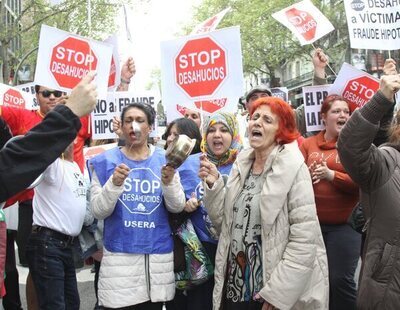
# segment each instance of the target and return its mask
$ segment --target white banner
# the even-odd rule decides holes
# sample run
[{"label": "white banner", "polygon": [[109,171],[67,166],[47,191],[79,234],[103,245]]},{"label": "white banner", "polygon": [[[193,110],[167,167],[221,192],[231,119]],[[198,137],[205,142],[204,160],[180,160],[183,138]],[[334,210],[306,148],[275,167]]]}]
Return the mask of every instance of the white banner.
[{"label": "white banner", "polygon": [[83,153],[85,160],[86,161],[102,153],[107,150],[108,150],[117,146],[117,143],[109,143],[111,144],[97,145],[99,146],[86,147],[83,149]]},{"label": "white banner", "polygon": [[118,40],[116,35],[113,35],[106,39],[105,42],[113,46],[113,48],[111,64],[108,82],[108,91],[112,91],[116,89],[119,85],[120,84],[121,74],[120,61],[118,49]]},{"label": "white banner", "polygon": [[205,33],[215,30],[220,22],[224,17],[231,9],[232,8],[228,7],[220,12],[204,21],[195,27],[192,32],[191,35]]},{"label": "white banner", "polygon": [[236,112],[239,97],[243,95],[243,75],[241,45],[239,27],[231,27],[201,35],[183,37],[178,39],[162,42],[161,49],[162,96],[168,122],[182,116],[178,111],[178,106],[195,110],[202,110],[207,115],[217,111]]},{"label": "white banner", "polygon": [[32,105],[30,109],[32,110],[36,110],[39,109],[39,104],[37,100],[35,88],[35,83],[31,82],[29,83],[21,84],[13,87],[28,93],[32,95],[33,101]]},{"label": "white banner", "polygon": [[324,126],[322,122],[321,113],[321,106],[324,100],[328,94],[328,91],[331,85],[320,85],[316,86],[311,86],[303,87],[304,113],[307,133],[308,132],[324,130]]},{"label": "white banner", "polygon": [[36,97],[31,94],[14,87],[0,83],[0,105],[8,106],[25,109],[30,110],[36,109]]},{"label": "white banner", "polygon": [[335,29],[327,18],[314,6],[310,0],[303,0],[273,14],[272,17],[285,26],[295,35],[300,42],[301,45],[311,44]]},{"label": "white banner", "polygon": [[[92,136],[93,140],[100,139],[114,139],[119,137],[112,131],[112,120],[114,116],[119,118],[124,107],[129,104],[134,103],[145,103],[151,105],[156,111],[156,107],[160,99],[157,95],[151,92],[112,92],[108,93],[106,98],[98,99],[96,107],[92,114],[91,120],[92,122]],[[153,127],[154,136],[156,134],[155,127]]]},{"label": "white banner", "polygon": [[358,107],[360,107],[367,103],[377,91],[379,88],[379,80],[367,73],[354,67],[347,63],[343,63],[343,64],[334,83],[329,90],[329,94],[335,94],[340,95],[347,99],[350,103],[351,111]]},{"label": "white banner", "polygon": [[351,48],[362,49],[396,50],[400,48],[400,1],[366,0],[349,0],[344,2],[350,39]]},{"label": "white banner", "polygon": [[68,92],[91,70],[95,70],[97,73],[95,80],[99,95],[106,96],[109,76],[112,52],[113,47],[105,43],[81,37],[46,25],[42,25],[40,34],[38,56],[34,83],[47,87]]},{"label": "white banner", "polygon": [[269,89],[271,90],[272,96],[280,98],[286,102],[288,102],[288,89],[285,87],[278,87],[274,88]]}]

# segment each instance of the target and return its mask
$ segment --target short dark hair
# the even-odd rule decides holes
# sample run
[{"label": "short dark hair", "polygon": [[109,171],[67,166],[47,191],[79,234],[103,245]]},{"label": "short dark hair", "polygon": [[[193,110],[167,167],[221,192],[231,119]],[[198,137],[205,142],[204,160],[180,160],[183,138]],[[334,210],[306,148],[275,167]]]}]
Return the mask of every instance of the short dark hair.
[{"label": "short dark hair", "polygon": [[133,103],[126,105],[123,109],[121,113],[121,120],[123,123],[125,113],[130,109],[132,108],[136,108],[142,110],[145,114],[147,118],[147,121],[150,126],[153,126],[155,121],[156,113],[154,109],[151,105],[144,103],[139,103],[141,102],[137,103]]},{"label": "short dark hair", "polygon": [[[179,134],[184,134],[188,136],[188,137],[192,139],[196,139],[196,143],[191,153],[191,154],[195,154],[200,152],[200,144],[202,139],[200,131],[198,127],[194,121],[188,118],[178,118],[173,121],[168,125],[166,130],[162,137],[163,140],[166,140],[170,134],[170,132],[173,126],[176,125]],[[167,147],[167,145],[165,145],[165,150]]]},{"label": "short dark hair", "polygon": [[40,85],[35,85],[35,92],[36,94],[39,93],[40,87]]}]

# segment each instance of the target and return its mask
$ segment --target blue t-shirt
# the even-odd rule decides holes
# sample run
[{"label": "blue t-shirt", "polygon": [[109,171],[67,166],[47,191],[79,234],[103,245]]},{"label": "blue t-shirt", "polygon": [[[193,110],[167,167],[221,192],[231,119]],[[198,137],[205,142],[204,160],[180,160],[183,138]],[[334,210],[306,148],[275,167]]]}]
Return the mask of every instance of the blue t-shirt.
[{"label": "blue t-shirt", "polygon": [[124,183],[124,190],[117,202],[113,213],[104,220],[104,245],[107,250],[113,252],[144,254],[159,254],[170,253],[173,249],[173,243],[170,226],[168,220],[168,213],[164,205],[163,195],[161,187],[161,168],[166,163],[165,158],[165,151],[159,148],[155,148],[154,153],[145,160],[137,161],[128,158],[121,152],[119,148],[114,148],[103,153],[93,158],[89,163],[93,166],[101,184],[104,185],[119,164],[123,163],[132,169]]}]

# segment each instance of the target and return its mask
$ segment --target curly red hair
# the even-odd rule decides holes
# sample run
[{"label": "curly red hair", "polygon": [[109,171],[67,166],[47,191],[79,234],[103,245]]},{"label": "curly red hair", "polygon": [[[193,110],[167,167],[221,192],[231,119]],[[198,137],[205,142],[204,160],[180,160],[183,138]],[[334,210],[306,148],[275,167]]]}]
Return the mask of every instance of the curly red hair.
[{"label": "curly red hair", "polygon": [[251,117],[257,109],[261,106],[265,105],[270,107],[272,113],[278,116],[279,124],[275,139],[281,144],[286,144],[292,142],[297,139],[300,135],[297,129],[295,119],[294,112],[290,105],[281,99],[276,97],[263,97],[256,100],[251,106],[249,110],[250,116]]}]

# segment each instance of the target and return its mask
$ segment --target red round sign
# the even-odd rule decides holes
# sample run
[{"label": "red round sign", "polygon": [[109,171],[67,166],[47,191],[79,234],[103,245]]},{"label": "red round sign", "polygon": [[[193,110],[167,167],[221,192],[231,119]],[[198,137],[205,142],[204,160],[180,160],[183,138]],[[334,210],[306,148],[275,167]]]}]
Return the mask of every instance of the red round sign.
[{"label": "red round sign", "polygon": [[25,108],[25,100],[19,91],[15,90],[10,88],[10,89],[5,92],[3,98],[3,104],[6,106],[10,106],[20,108]]},{"label": "red round sign", "polygon": [[361,76],[348,81],[343,91],[343,97],[347,99],[351,104],[351,111],[358,107],[362,107],[366,103],[369,101],[379,88],[379,82],[376,80],[368,76]]},{"label": "red round sign", "polygon": [[175,77],[177,85],[190,97],[195,97],[212,95],[227,77],[226,53],[222,47],[220,46],[209,37],[204,37],[187,41],[175,59]]},{"label": "red round sign", "polygon": [[91,70],[95,70],[97,66],[97,58],[87,42],[73,37],[69,37],[57,45],[53,48],[50,63],[50,70],[60,87],[68,88],[71,89],[76,86],[85,75]]},{"label": "red round sign", "polygon": [[317,26],[317,22],[315,20],[308,12],[299,10],[295,8],[293,8],[287,11],[286,10],[286,15],[290,23],[295,26],[298,32],[302,35],[305,40],[309,41],[313,39],[314,39],[316,31]]}]

